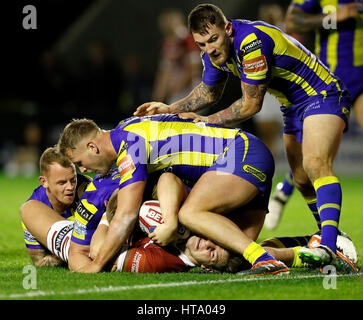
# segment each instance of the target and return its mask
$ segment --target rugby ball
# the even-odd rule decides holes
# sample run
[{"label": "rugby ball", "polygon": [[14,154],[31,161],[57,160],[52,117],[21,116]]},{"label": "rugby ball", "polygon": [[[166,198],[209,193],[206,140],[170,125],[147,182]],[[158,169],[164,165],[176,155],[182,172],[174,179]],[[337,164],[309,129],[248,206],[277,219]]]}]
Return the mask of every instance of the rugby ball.
[{"label": "rugby ball", "polygon": [[[145,201],[142,205],[139,212],[139,225],[142,231],[147,235],[153,232],[156,227],[164,223],[163,217],[161,211],[159,201],[153,200]],[[178,226],[178,233],[181,239],[185,239],[189,237],[190,231],[182,225],[180,223]]]}]

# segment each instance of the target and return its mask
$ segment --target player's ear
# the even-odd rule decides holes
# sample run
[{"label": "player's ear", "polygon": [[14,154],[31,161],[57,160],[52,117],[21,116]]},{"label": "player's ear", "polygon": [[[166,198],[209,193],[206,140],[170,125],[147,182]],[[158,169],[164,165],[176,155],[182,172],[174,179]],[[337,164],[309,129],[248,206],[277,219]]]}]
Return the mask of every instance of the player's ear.
[{"label": "player's ear", "polygon": [[229,20],[225,25],[225,31],[228,37],[231,37],[233,33],[233,27],[231,22]]},{"label": "player's ear", "polygon": [[87,143],[87,149],[92,152],[97,154],[99,153],[99,149],[96,143],[95,143],[91,141]]},{"label": "player's ear", "polygon": [[44,176],[40,176],[38,179],[41,184],[44,188],[47,188],[48,187],[48,183],[46,177]]}]

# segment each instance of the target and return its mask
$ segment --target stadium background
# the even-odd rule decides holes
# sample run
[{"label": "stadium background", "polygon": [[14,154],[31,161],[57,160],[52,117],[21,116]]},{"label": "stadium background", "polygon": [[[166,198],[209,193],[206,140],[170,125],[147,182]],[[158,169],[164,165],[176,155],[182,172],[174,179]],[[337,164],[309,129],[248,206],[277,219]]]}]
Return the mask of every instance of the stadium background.
[{"label": "stadium background", "polygon": [[[0,88],[0,114],[2,121],[0,136],[0,167],[9,175],[25,174],[28,169],[31,175],[32,169],[28,167],[22,171],[14,166],[14,158],[19,150],[24,151],[24,145],[35,144],[39,154],[46,147],[54,144],[62,127],[72,118],[93,115],[98,123],[106,128],[113,127],[120,119],[130,116],[137,105],[150,99],[160,52],[161,35],[157,21],[158,15],[166,8],[176,8],[186,15],[199,1],[188,0],[178,1],[157,0],[149,1],[87,0],[72,2],[61,0],[43,1],[35,0],[31,1],[3,2],[2,33],[3,43],[1,65],[3,82]],[[335,166],[337,173],[352,175],[362,174],[361,165],[363,158],[363,149],[361,145],[363,134],[355,121],[353,114],[349,132],[345,134]],[[248,1],[208,1],[222,7],[228,17],[256,20],[259,6],[268,3],[277,3],[287,9],[290,0],[270,1],[254,0],[253,5]],[[91,46],[104,45],[112,70],[107,70],[103,76],[105,80],[102,86],[98,86],[100,79],[90,79],[88,58]],[[24,30],[22,23],[24,16],[23,7],[29,4],[34,5],[37,10],[37,30]],[[227,93],[216,108],[227,105],[238,98],[240,91],[239,81],[230,79],[227,88]],[[277,152],[276,161],[277,172],[283,172],[288,169],[281,138],[276,143]],[[255,132],[254,120],[242,125],[245,130]],[[34,129],[34,124],[41,128],[40,132]],[[307,45],[311,48],[312,41]]]},{"label": "stadium background", "polygon": [[[303,274],[299,280],[294,276],[283,282],[263,281],[257,285],[252,282],[231,284],[228,275],[189,274],[167,275],[138,275],[118,274],[82,275],[70,273],[66,270],[38,270],[38,292],[23,290],[23,266],[30,263],[25,248],[17,210],[37,185],[37,169],[27,165],[23,171],[15,166],[16,161],[22,161],[56,143],[60,131],[71,118],[99,111],[96,121],[104,128],[112,128],[122,118],[130,116],[138,104],[150,100],[152,88],[160,52],[161,35],[157,23],[157,17],[162,10],[172,7],[180,9],[186,16],[193,7],[204,1],[181,0],[176,1],[154,0],[121,1],[117,0],[84,0],[80,1],[52,0],[2,1],[0,68],[2,81],[0,88],[0,185],[0,262],[0,299],[131,299],[362,299],[361,281],[350,278],[338,280],[338,290],[324,290],[321,275]],[[363,174],[362,166],[363,154],[363,135],[353,116],[350,123],[350,131],[345,134],[335,164],[335,172],[342,177],[346,212],[342,226],[353,238],[362,257],[362,246],[360,209]],[[276,235],[302,235],[316,229],[312,217],[306,217],[306,206],[296,191],[288,205],[284,221],[276,231],[262,230],[262,239]],[[91,85],[89,74],[84,73],[89,49],[95,43],[105,43],[113,67],[108,77],[100,78],[106,95],[88,89],[83,84]],[[286,8],[290,1],[234,0],[215,1],[211,0],[207,2],[219,5],[230,18],[256,19],[259,6],[266,3],[277,3]],[[37,9],[37,30],[25,30],[22,25],[24,15],[23,6],[31,4]],[[225,106],[237,99],[241,92],[238,79],[229,79],[227,93],[216,108]],[[277,145],[276,168],[278,179],[286,172],[287,164],[280,135]],[[227,283],[212,287],[207,284],[175,289],[172,284],[180,281],[196,283],[201,280],[227,279]],[[124,285],[152,283],[149,289],[122,293]],[[171,282],[170,289],[152,289],[154,283]],[[245,130],[254,132],[256,128],[253,120],[243,124]],[[122,286],[113,292],[110,282]],[[98,288],[110,289],[103,294]],[[59,61],[53,64],[55,55]],[[44,66],[53,66],[50,71]],[[301,286],[304,290],[295,290]]]}]

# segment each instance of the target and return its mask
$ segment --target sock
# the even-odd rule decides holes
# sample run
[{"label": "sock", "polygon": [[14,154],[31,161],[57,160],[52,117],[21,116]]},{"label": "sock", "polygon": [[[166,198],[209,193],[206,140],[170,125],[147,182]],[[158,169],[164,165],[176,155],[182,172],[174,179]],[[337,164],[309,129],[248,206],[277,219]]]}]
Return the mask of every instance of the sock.
[{"label": "sock", "polygon": [[317,204],[317,200],[316,196],[314,197],[304,197],[305,200],[309,208],[313,215],[319,229],[320,231],[321,229],[321,223],[320,216],[318,210]]},{"label": "sock", "polygon": [[282,186],[280,190],[284,192],[285,195],[290,196],[294,190],[293,177],[291,170],[288,174],[287,173],[283,182],[282,181]]},{"label": "sock", "polygon": [[243,253],[243,257],[254,266],[256,264],[261,261],[276,260],[273,256],[272,256],[266,251],[258,244],[255,242],[251,242],[248,246]]},{"label": "sock", "polygon": [[275,237],[265,240],[274,243],[277,248],[291,248],[297,246],[302,246],[307,245],[311,237],[311,235],[306,235],[306,236],[286,237]]},{"label": "sock", "polygon": [[314,187],[316,191],[317,197],[317,205],[321,221],[321,245],[327,245],[334,253],[336,250],[336,241],[338,233],[338,227],[340,215],[342,199],[342,193],[340,183],[337,177],[333,176],[328,176],[326,177],[322,177],[314,181]]},{"label": "sock", "polygon": [[301,248],[303,247],[301,246],[297,246],[292,248],[294,252],[294,261],[293,259],[292,267],[303,267],[307,264],[305,263],[304,263],[298,255],[297,251]]}]

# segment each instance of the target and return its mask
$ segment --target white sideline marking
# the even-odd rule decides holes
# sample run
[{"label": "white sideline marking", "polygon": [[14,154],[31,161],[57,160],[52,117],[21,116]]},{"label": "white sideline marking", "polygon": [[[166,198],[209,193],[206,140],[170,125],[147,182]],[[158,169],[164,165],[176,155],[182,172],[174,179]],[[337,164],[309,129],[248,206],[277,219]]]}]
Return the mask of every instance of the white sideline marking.
[{"label": "white sideline marking", "polygon": [[[323,274],[315,274],[317,275],[287,276],[282,275],[275,277],[253,277],[217,280],[195,281],[176,282],[164,283],[159,283],[143,285],[125,286],[117,286],[99,287],[95,286],[88,289],[81,289],[70,291],[32,291],[24,293],[7,294],[0,294],[0,299],[13,299],[30,298],[43,296],[66,295],[74,295],[105,292],[112,292],[136,290],[145,289],[186,286],[199,285],[204,285],[228,283],[256,281],[273,280],[294,280],[316,278],[322,278],[328,276]],[[357,273],[359,274],[334,275],[337,277],[352,277],[361,276],[363,273]]]}]

